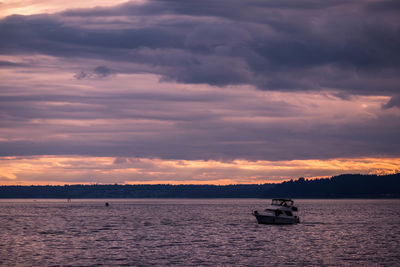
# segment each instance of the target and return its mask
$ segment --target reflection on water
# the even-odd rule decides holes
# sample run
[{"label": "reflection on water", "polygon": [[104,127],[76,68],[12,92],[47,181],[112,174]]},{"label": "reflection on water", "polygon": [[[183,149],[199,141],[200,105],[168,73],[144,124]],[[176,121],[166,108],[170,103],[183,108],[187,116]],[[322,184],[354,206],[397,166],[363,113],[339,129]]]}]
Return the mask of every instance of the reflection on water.
[{"label": "reflection on water", "polygon": [[[223,200],[209,199],[189,200],[142,199],[138,200],[73,200],[69,203],[65,200],[0,200],[0,266],[45,266],[56,265],[83,266],[104,265],[147,266],[151,265],[164,266],[168,265],[189,266],[210,265],[272,266],[277,265],[317,265],[346,266],[362,265],[395,266],[400,264],[400,200],[298,200],[294,203],[299,207],[302,224],[282,226],[270,225],[258,225],[251,214],[251,210],[263,208],[270,201],[253,199],[228,199]],[[111,203],[109,207],[104,206],[105,202]]]}]

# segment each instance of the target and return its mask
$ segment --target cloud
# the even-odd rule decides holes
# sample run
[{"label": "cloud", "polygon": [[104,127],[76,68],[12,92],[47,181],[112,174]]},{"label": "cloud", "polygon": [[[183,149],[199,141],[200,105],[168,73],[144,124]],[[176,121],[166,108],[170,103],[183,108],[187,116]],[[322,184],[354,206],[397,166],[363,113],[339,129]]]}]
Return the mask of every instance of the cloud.
[{"label": "cloud", "polygon": [[369,3],[368,2],[367,8],[371,10],[385,11],[388,12],[398,12],[400,9],[400,4],[398,1],[394,0],[384,0],[382,1],[373,1]]},{"label": "cloud", "polygon": [[5,61],[0,60],[0,68],[6,68],[19,67],[23,67],[27,65],[22,63],[17,62]]},{"label": "cloud", "polygon": [[384,105],[383,106],[384,109],[387,109],[395,107],[400,108],[400,95],[396,95],[398,96],[392,96],[390,100]]},{"label": "cloud", "polygon": [[[397,9],[390,9],[391,2],[289,0],[283,1],[240,0],[204,1],[157,1],[153,0],[105,7],[77,9],[52,14],[14,15],[0,19],[0,69],[2,80],[0,87],[0,156],[76,155],[83,157],[102,157],[113,158],[101,163],[115,167],[129,165],[136,170],[159,171],[150,159],[169,160],[191,165],[187,161],[204,161],[229,162],[241,159],[248,161],[281,161],[371,157],[376,158],[399,157],[400,115],[398,99],[400,79],[399,20]],[[198,168],[195,173],[200,175],[202,170]],[[373,9],[374,3],[382,7]]]},{"label": "cloud", "polygon": [[97,76],[102,77],[106,77],[114,73],[114,71],[105,66],[99,66],[95,68],[94,69],[93,71]]},{"label": "cloud", "polygon": [[66,2],[61,0],[49,0],[33,1],[15,0],[13,1],[6,1],[0,2],[0,12],[1,16],[6,16],[14,14],[27,15],[42,13],[53,13],[62,11],[66,9],[79,8],[85,8],[103,6],[110,6],[115,4],[120,3],[126,2],[126,0],[92,0],[82,1],[74,0]]},{"label": "cloud", "polygon": [[[331,90],[342,91],[348,94],[371,95],[393,95],[398,89],[400,73],[400,57],[399,18],[395,12],[385,14],[370,5],[393,6],[392,2],[379,1],[374,3],[355,1],[339,1],[333,2],[313,1],[222,1],[216,6],[214,2],[174,1],[148,1],[141,3],[129,3],[113,7],[72,10],[52,15],[10,16],[0,21],[0,35],[3,41],[0,47],[0,54],[38,53],[67,58],[103,59],[110,63],[136,64],[134,68],[128,67],[120,71],[128,73],[152,73],[163,76],[163,80],[224,86],[243,84],[251,84],[262,90],[296,91],[301,90]],[[86,78],[92,75],[84,71],[77,74],[76,78]],[[100,78],[106,73],[93,72]]]},{"label": "cloud", "polygon": [[340,174],[344,172],[350,173],[387,174],[399,172],[399,158],[342,158],[327,160],[266,161],[256,161],[236,160],[227,162],[219,161],[211,161],[165,160],[154,158],[130,158],[116,159],[108,157],[86,157],[54,156],[34,157],[6,158],[0,156],[0,169],[3,176],[0,176],[0,181],[4,184],[54,184],[77,183],[123,183],[146,184],[150,183],[195,184],[201,183],[214,184],[265,183],[278,182],[301,176],[310,178]]},{"label": "cloud", "polygon": [[99,67],[94,68],[92,72],[89,72],[81,71],[75,74],[74,77],[79,80],[84,79],[99,79],[107,77],[112,75],[116,73],[115,71],[105,66],[97,66]]},{"label": "cloud", "polygon": [[[67,70],[65,77],[55,72],[52,76],[60,77],[46,87],[41,85],[48,82],[48,76],[40,76],[41,70],[32,73],[20,72],[20,77],[2,85],[6,88],[12,85],[17,93],[0,96],[0,111],[3,129],[1,133],[0,152],[2,156],[31,155],[80,155],[126,157],[137,157],[197,160],[205,159],[216,160],[230,160],[240,158],[251,160],[283,160],[367,156],[396,156],[400,150],[397,140],[400,128],[397,109],[381,110],[381,106],[388,102],[389,98],[372,96],[352,97],[351,101],[327,93],[323,95],[309,92],[267,92],[244,86],[229,87],[223,90],[214,86],[159,82],[156,76],[140,74],[120,74],[114,79],[83,79],[78,81],[70,77]],[[32,90],[32,81],[40,86]],[[55,61],[54,65],[64,65]]]}]

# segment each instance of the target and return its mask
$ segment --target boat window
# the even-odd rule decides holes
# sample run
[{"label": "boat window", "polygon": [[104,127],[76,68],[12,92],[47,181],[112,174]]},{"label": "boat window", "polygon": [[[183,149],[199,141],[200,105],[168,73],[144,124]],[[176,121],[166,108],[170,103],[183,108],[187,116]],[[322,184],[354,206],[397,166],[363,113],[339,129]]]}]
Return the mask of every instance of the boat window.
[{"label": "boat window", "polygon": [[293,216],[292,212],[290,211],[284,211],[287,216]]},{"label": "boat window", "polygon": [[279,205],[282,203],[278,200],[272,200],[272,205]]},{"label": "boat window", "polygon": [[280,210],[275,210],[275,215],[277,216],[281,214],[282,214],[284,213]]}]

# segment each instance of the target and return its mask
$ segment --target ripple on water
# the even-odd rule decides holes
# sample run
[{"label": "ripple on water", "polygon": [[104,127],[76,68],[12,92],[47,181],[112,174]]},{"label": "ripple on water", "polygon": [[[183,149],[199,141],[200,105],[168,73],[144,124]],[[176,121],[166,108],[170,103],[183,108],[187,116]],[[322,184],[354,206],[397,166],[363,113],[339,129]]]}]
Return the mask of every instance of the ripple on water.
[{"label": "ripple on water", "polygon": [[400,200],[300,200],[296,202],[301,210],[305,212],[299,225],[278,226],[274,225],[258,225],[249,211],[264,207],[266,200],[161,200],[130,200],[120,201],[106,200],[111,204],[109,208],[104,207],[104,201],[75,201],[71,203],[53,202],[0,202],[0,265],[5,266],[113,266],[143,266],[156,265],[201,266],[232,265],[253,266],[260,265],[313,266],[328,265],[332,266],[373,265],[394,266],[400,262],[400,229]]}]

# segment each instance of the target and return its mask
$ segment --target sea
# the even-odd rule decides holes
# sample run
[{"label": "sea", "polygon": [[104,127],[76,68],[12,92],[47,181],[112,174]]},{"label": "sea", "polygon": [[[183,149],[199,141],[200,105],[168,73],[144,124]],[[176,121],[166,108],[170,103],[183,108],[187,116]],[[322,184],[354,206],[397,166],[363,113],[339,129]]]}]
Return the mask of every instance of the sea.
[{"label": "sea", "polygon": [[338,200],[316,199],[311,200],[295,199],[295,204],[299,209],[301,223],[294,225],[259,225],[252,214],[252,210],[263,210],[271,200],[258,199],[73,199],[69,202],[65,199],[2,199],[0,203],[0,266],[400,266],[400,200],[342,199]]}]

